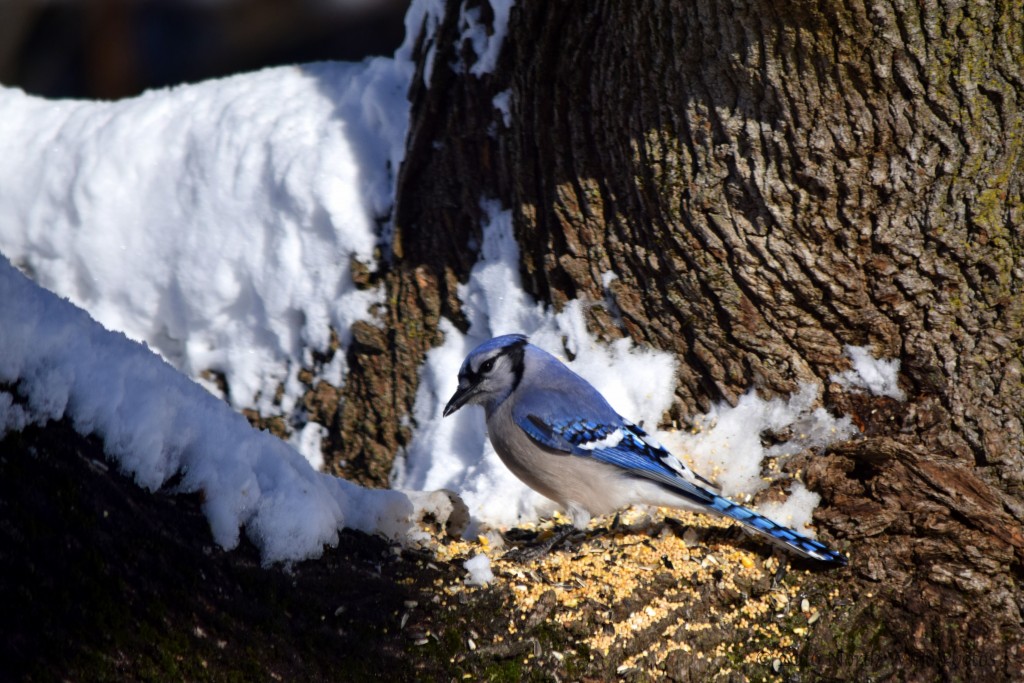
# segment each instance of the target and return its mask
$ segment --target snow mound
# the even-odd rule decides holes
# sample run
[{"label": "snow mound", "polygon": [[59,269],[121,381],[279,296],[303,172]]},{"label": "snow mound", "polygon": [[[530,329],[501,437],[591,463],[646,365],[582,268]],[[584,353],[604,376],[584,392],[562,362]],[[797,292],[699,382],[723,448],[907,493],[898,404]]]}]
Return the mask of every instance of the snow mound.
[{"label": "snow mound", "polygon": [[67,418],[78,432],[102,437],[106,454],[140,485],[155,491],[181,473],[180,491],[204,493],[204,507],[215,541],[228,550],[238,545],[242,528],[261,551],[265,563],[296,561],[321,555],[324,546],[335,544],[342,526],[405,541],[421,538],[416,521],[426,512],[443,521],[452,508],[448,495],[365,489],[327,474],[316,472],[296,450],[268,433],[254,430],[241,415],[180,373],[141,344],[103,328],[80,309],[37,286],[0,257],[0,347],[0,432]]},{"label": "snow mound", "polygon": [[[382,295],[353,285],[351,268],[355,260],[373,270],[378,221],[387,216],[393,198],[392,170],[401,158],[409,107],[405,99],[411,65],[385,58],[358,64],[328,63],[279,68],[144,94],[119,102],[51,101],[0,88],[0,250],[43,286],[71,299],[105,326],[144,342],[193,378],[208,369],[224,375],[234,407],[259,409],[264,415],[291,412],[302,389],[296,378],[300,366],[312,364],[312,351],[327,351],[333,329],[346,344],[348,330]],[[343,353],[323,375],[337,385],[343,380]],[[286,389],[277,407],[274,396],[282,383]]]}]

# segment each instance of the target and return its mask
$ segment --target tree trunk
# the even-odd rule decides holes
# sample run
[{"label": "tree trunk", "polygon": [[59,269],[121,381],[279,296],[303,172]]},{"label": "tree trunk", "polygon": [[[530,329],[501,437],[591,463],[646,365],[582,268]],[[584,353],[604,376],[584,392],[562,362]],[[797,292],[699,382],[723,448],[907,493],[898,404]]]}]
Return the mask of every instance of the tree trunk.
[{"label": "tree trunk", "polygon": [[[452,1],[431,45],[420,46],[420,76],[433,47],[429,87],[417,80],[407,158],[401,172],[392,267],[383,275],[390,301],[382,330],[363,330],[350,350],[344,413],[372,428],[345,432],[384,478],[388,459],[408,438],[399,422],[412,408],[418,363],[439,338],[439,317],[464,325],[454,285],[467,277],[475,257],[468,246],[479,234],[481,197],[496,197],[513,210],[525,284],[536,297],[557,307],[579,297],[598,303],[588,309],[590,329],[609,339],[624,335],[675,354],[680,360],[675,418],[684,418],[755,387],[763,395],[787,395],[807,380],[824,384],[827,409],[853,416],[864,438],[798,461],[809,486],[823,496],[818,527],[853,551],[850,570],[814,578],[839,588],[849,607],[816,623],[799,656],[816,678],[1013,679],[1024,671],[1024,452],[1022,354],[1024,343],[1024,11],[1016,1],[850,3],[827,0],[656,3],[518,2],[495,73],[477,77],[449,65],[473,63],[474,52],[460,37],[459,2]],[[844,345],[869,345],[877,357],[899,358],[906,401],[849,392],[828,378],[848,367]],[[512,120],[506,126],[491,99],[508,89]],[[610,294],[619,316],[602,306]]]}]

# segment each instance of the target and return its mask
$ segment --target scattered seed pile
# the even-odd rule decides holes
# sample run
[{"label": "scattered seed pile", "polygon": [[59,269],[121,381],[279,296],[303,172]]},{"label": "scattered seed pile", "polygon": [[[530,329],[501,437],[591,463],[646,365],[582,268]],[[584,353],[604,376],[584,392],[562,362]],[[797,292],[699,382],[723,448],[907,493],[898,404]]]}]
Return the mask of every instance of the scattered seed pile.
[{"label": "scattered seed pile", "polygon": [[[508,559],[502,536],[494,531],[473,541],[440,542],[433,550],[439,560],[461,562],[484,553],[490,559],[496,585],[510,588],[506,630],[492,635],[489,643],[480,642],[480,634],[466,634],[466,648],[471,651],[486,647],[524,654],[522,663],[557,667],[569,656],[610,665],[618,675],[663,676],[683,667],[694,672],[693,659],[702,660],[697,668],[710,680],[736,672],[762,672],[768,680],[795,669],[800,642],[838,599],[838,589],[824,595],[821,589],[805,587],[810,570],[787,568],[789,557],[768,555],[763,544],[745,539],[731,521],[673,510],[645,511],[633,508],[614,520],[596,519],[571,549],[559,548],[536,560]],[[573,647],[543,651],[533,633],[541,623],[574,635]],[[454,585],[439,579],[437,586],[442,601],[464,601],[493,588],[472,586],[470,577]],[[531,542],[540,543],[567,520],[560,517],[520,531],[536,537]],[[524,639],[532,639],[533,648],[515,647]]]}]

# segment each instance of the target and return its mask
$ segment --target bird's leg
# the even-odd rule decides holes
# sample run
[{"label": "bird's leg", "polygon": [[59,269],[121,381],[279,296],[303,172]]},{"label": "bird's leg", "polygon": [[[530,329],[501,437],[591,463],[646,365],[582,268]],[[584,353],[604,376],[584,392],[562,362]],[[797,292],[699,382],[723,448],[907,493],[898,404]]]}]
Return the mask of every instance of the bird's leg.
[{"label": "bird's leg", "polygon": [[773,590],[778,588],[782,583],[788,571],[788,562],[786,557],[776,547],[773,551],[772,557],[775,561],[776,567],[772,574],[772,578],[771,585]]},{"label": "bird's leg", "polygon": [[610,533],[614,533],[619,527],[621,523],[620,515],[617,511],[614,517],[606,530]]}]

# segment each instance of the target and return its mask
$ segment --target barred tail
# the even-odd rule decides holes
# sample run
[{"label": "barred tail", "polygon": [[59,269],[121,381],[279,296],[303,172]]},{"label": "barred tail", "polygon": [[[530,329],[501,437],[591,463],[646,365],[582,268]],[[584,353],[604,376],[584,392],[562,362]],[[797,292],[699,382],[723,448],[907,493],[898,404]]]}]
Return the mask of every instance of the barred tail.
[{"label": "barred tail", "polygon": [[794,531],[771,520],[747,508],[715,494],[709,506],[722,514],[740,522],[746,528],[803,556],[840,566],[847,566],[848,560],[844,555],[830,549],[821,543],[803,536]]}]

